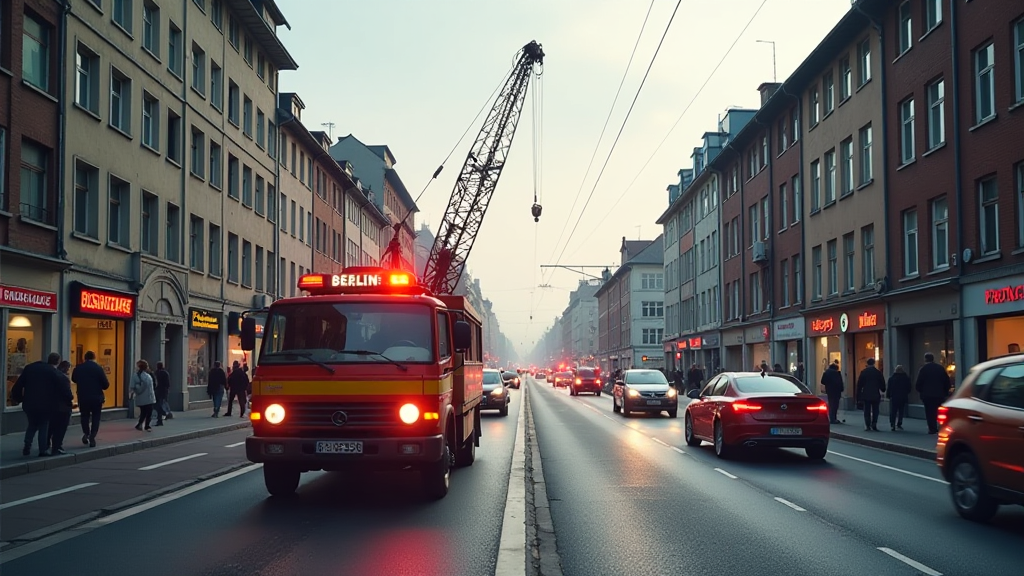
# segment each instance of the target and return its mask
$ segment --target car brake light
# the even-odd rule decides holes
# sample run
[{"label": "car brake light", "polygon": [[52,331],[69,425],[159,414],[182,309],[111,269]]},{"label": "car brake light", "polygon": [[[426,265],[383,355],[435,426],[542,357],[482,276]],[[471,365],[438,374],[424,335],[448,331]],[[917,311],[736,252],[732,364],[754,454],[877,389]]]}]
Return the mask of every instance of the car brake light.
[{"label": "car brake light", "polygon": [[738,412],[748,412],[757,411],[762,409],[762,405],[743,402],[734,402],[731,404],[733,411]]},{"label": "car brake light", "polygon": [[814,405],[808,405],[807,408],[808,411],[812,411],[827,412],[828,410],[828,405],[822,401],[821,403]]},{"label": "car brake light", "polygon": [[576,384],[581,384],[582,382],[583,381],[579,378],[578,377],[575,381]]},{"label": "car brake light", "polygon": [[944,406],[940,406],[938,409],[937,420],[938,426],[944,426],[948,420],[949,416],[948,411],[948,407]]},{"label": "car brake light", "polygon": [[601,384],[602,382],[600,378],[596,378],[598,379],[595,379],[595,383],[597,384]]}]

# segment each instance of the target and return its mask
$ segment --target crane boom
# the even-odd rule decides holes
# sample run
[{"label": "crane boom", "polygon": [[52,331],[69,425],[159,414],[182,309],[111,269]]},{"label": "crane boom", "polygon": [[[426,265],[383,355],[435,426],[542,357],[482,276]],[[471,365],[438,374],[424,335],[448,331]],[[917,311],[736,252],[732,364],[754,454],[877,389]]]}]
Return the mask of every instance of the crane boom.
[{"label": "crane boom", "polygon": [[[458,283],[506,161],[521,115],[530,79],[536,67],[543,65],[544,52],[541,45],[532,40],[520,50],[511,73],[498,95],[492,108],[488,114],[460,172],[426,264],[423,282],[434,294],[452,294]],[[539,205],[535,205],[535,216],[539,216]]]}]

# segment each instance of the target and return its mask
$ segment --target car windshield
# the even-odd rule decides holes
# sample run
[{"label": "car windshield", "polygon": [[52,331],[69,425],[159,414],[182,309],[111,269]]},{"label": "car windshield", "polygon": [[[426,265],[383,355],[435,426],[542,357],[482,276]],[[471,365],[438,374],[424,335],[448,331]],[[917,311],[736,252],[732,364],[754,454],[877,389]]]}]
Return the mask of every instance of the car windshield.
[{"label": "car windshield", "polygon": [[432,309],[426,305],[364,302],[329,303],[312,301],[307,303],[286,304],[274,308],[267,320],[263,337],[260,364],[282,363],[293,364],[316,363],[424,363],[434,361],[434,342],[432,323]]},{"label": "car windshield", "polygon": [[518,374],[511,372],[504,372],[501,377],[505,380],[511,380],[516,378]]},{"label": "car windshield", "polygon": [[498,372],[485,371],[483,375],[483,385],[494,385],[501,384],[502,380]]},{"label": "car windshield", "polygon": [[596,377],[596,372],[589,368],[580,368],[577,372],[577,376],[582,379],[591,379]]},{"label": "car windshield", "polygon": [[738,391],[742,393],[784,393],[788,394],[797,393],[810,393],[809,389],[794,379],[785,377],[768,375],[764,377],[759,376],[743,376],[735,378],[735,384]]},{"label": "car windshield", "polygon": [[568,378],[572,378],[572,374],[569,372],[560,372],[555,374],[556,379],[557,378],[564,378],[562,379]]},{"label": "car windshield", "polygon": [[631,371],[626,373],[625,382],[628,384],[669,384],[664,374],[658,371],[651,370],[649,371]]}]

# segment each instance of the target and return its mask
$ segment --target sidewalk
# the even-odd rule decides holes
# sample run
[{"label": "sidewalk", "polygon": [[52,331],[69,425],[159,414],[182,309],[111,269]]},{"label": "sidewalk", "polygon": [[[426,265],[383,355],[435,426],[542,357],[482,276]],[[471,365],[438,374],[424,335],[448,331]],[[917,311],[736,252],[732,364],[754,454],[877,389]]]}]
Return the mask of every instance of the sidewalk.
[{"label": "sidewalk", "polygon": [[904,430],[891,431],[888,416],[884,415],[878,419],[878,432],[864,430],[863,412],[839,410],[838,417],[841,422],[845,420],[845,424],[833,424],[831,428],[831,438],[922,458],[934,460],[936,456],[937,435],[927,435],[927,423],[922,419],[904,418],[903,425]]},{"label": "sidewalk", "polygon": [[120,418],[102,421],[97,439],[97,447],[91,448],[81,442],[82,435],[80,426],[76,421],[69,427],[64,443],[65,455],[45,457],[38,457],[38,447],[34,438],[31,456],[23,456],[24,432],[0,435],[0,479],[56,468],[159,446],[212,435],[251,426],[248,417],[242,419],[237,416],[212,418],[210,410],[198,409],[184,412],[175,412],[173,419],[166,420],[164,426],[153,428],[151,433],[135,430],[136,419]]}]

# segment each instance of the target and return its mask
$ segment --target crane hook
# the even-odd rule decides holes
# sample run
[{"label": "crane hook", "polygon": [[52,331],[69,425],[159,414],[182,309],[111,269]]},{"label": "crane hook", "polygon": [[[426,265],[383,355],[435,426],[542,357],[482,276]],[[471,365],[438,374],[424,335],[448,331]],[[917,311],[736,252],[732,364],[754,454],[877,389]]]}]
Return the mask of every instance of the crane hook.
[{"label": "crane hook", "polygon": [[542,206],[538,203],[535,202],[531,208],[531,212],[534,218],[535,222],[539,222],[539,218],[542,212]]}]

